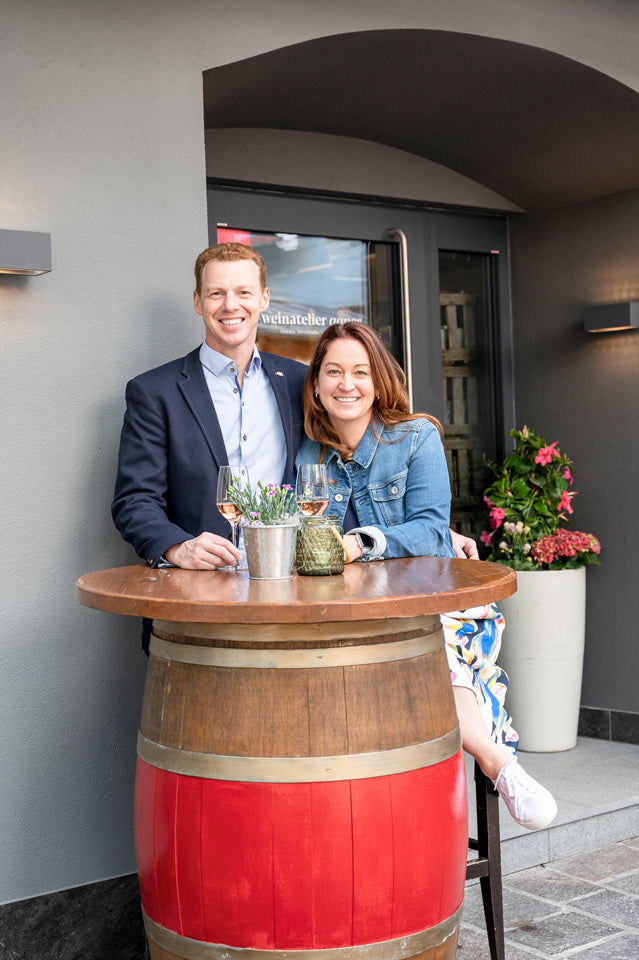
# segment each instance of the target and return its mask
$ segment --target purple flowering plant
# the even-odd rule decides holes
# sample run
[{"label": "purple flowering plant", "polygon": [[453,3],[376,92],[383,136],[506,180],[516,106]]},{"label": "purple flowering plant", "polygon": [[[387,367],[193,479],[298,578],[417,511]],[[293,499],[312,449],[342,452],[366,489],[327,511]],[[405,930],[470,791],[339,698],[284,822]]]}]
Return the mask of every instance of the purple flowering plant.
[{"label": "purple flowering plant", "polygon": [[250,487],[241,487],[234,485],[229,488],[229,496],[243,514],[242,524],[246,526],[273,526],[288,522],[297,518],[297,507],[293,490],[290,484],[279,485],[271,483],[265,484],[258,482],[257,489]]},{"label": "purple flowering plant", "polygon": [[600,543],[592,534],[559,529],[560,522],[569,523],[569,514],[573,513],[572,501],[576,494],[573,487],[572,461],[557,449],[558,441],[549,444],[525,425],[522,430],[511,430],[509,434],[517,440],[516,450],[499,465],[486,461],[496,478],[485,490],[484,498],[489,514],[489,529],[481,534],[481,540],[490,550],[487,560],[507,564],[516,570],[569,569],[599,563]]}]

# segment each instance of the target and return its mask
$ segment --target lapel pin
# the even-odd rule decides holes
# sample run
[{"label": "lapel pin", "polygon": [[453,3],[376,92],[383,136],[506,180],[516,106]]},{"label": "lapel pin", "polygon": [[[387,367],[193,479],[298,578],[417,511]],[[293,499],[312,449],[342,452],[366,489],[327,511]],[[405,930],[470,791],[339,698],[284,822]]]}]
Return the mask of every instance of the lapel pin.
[{"label": "lapel pin", "polygon": [[277,376],[282,377],[284,376],[283,372],[279,371],[277,371],[275,372]]}]

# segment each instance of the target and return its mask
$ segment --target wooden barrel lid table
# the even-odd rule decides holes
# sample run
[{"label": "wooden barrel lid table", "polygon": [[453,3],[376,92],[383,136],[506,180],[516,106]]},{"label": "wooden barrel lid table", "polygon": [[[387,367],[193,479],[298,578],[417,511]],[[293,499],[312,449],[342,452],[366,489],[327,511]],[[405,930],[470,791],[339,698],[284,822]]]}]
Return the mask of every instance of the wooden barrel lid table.
[{"label": "wooden barrel lid table", "polygon": [[[503,599],[516,591],[516,575],[511,569],[502,565],[477,561],[441,558],[417,557],[347,565],[342,575],[333,577],[299,577],[278,581],[251,580],[246,572],[192,571],[173,568],[152,569],[144,565],[127,566],[91,573],[79,578],[75,585],[78,601],[87,606],[120,614],[186,622],[314,623],[320,620],[347,621],[432,614],[467,608]],[[242,616],[237,617],[239,603]]]},{"label": "wooden barrel lid table", "polygon": [[439,614],[501,600],[515,591],[516,575],[507,567],[475,561],[420,557],[348,565],[343,575],[257,582],[243,572],[211,572],[129,566],[89,574],[76,581],[78,601],[96,609],[154,620],[138,744],[135,808],[136,853],[144,918],[152,960],[454,960],[465,877],[467,842],[467,811],[463,760]]}]

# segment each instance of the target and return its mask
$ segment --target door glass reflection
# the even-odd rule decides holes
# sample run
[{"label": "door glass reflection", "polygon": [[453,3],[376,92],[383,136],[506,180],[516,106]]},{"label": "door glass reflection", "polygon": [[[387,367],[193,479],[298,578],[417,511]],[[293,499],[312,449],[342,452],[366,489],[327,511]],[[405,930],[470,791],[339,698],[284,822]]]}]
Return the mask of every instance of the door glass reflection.
[{"label": "door glass reflection", "polygon": [[399,363],[404,367],[404,343],[401,308],[399,298],[397,245],[393,243],[280,233],[257,232],[240,228],[218,227],[217,242],[234,241],[256,248],[266,261],[270,303],[268,309],[262,314],[258,328],[258,348],[306,362],[311,358],[317,338],[328,325],[353,321],[368,324],[376,330]]}]

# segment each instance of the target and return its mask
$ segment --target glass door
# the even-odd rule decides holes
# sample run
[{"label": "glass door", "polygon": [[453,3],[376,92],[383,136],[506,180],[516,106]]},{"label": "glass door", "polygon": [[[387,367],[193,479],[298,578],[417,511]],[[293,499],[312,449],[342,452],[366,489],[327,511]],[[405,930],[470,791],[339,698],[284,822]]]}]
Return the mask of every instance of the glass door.
[{"label": "glass door", "polygon": [[317,336],[327,324],[354,320],[372,325],[407,372],[413,409],[434,414],[443,422],[453,498],[451,525],[478,539],[486,518],[482,495],[487,479],[484,458],[500,459],[505,452],[513,419],[507,243],[507,222],[503,217],[447,212],[233,188],[208,184],[210,243],[231,239],[257,246],[266,260],[271,303],[260,324],[258,346],[308,362]]}]

